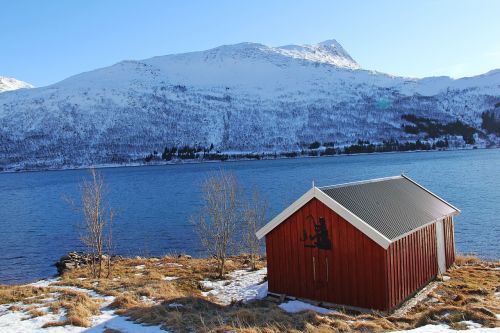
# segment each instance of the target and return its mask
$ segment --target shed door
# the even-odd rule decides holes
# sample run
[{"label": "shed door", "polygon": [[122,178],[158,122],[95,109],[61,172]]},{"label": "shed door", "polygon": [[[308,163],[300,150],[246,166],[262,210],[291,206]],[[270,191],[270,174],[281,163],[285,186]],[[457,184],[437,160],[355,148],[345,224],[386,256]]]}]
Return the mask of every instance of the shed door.
[{"label": "shed door", "polygon": [[301,240],[303,243],[305,256],[305,260],[308,261],[307,267],[310,267],[309,278],[307,289],[308,298],[315,298],[319,299],[324,298],[329,280],[329,259],[332,247],[331,235],[328,229],[328,224],[324,216],[320,216],[316,219],[313,215],[308,215],[305,220],[305,226]]},{"label": "shed door", "polygon": [[442,274],[446,272],[446,261],[445,246],[444,231],[443,224],[443,220],[441,220],[436,222],[436,234],[437,250],[438,272],[440,274]]}]

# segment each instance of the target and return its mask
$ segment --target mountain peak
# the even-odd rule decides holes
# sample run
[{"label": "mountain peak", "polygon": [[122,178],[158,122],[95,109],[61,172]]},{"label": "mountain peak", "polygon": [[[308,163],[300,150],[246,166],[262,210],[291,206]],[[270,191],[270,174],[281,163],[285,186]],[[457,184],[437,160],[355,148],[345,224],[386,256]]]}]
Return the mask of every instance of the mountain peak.
[{"label": "mountain peak", "polygon": [[330,39],[318,43],[315,45],[322,46],[331,46],[338,47],[342,48],[340,44],[334,39]]},{"label": "mountain peak", "polygon": [[360,69],[360,66],[356,62],[336,40],[332,39],[316,44],[294,45],[289,45],[274,47],[258,43],[248,42],[226,45],[222,45],[205,51],[201,51],[179,54],[169,55],[147,59],[148,63],[160,64],[166,59],[175,59],[182,62],[191,62],[195,59],[202,60],[205,65],[207,62],[219,65],[228,59],[233,62],[236,60],[247,59],[269,61],[283,65],[288,60],[295,60],[304,61],[308,63],[319,63],[333,65],[340,68],[351,69]]},{"label": "mountain peak", "polygon": [[360,69],[359,65],[335,39],[331,39],[316,44],[294,45],[289,45],[278,47],[282,54],[295,58],[300,58],[314,62],[325,63],[337,66],[338,67],[352,69]]},{"label": "mountain peak", "polygon": [[2,92],[15,90],[23,88],[32,88],[34,87],[30,84],[16,79],[15,78],[7,77],[0,76],[0,93]]}]

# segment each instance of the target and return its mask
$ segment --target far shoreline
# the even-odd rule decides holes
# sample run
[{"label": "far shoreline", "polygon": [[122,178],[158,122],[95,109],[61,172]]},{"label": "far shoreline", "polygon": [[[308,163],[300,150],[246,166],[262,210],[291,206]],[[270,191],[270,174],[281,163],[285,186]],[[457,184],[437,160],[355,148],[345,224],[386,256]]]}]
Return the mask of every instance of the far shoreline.
[{"label": "far shoreline", "polygon": [[354,156],[375,155],[397,154],[410,153],[428,153],[447,152],[483,150],[491,150],[500,149],[500,147],[488,147],[480,148],[476,147],[474,148],[460,148],[444,149],[422,150],[396,151],[379,152],[363,153],[343,154],[325,155],[321,156],[299,155],[294,157],[280,156],[269,158],[265,157],[260,159],[249,158],[245,158],[221,160],[179,160],[174,162],[170,161],[144,162],[136,162],[121,164],[103,163],[105,164],[88,165],[54,168],[46,168],[22,170],[6,170],[0,171],[0,175],[5,174],[18,174],[44,172],[77,171],[75,170],[88,170],[93,168],[100,169],[126,168],[143,167],[172,166],[191,165],[195,164],[214,163],[245,162],[255,162],[281,160],[308,159],[344,157]]}]

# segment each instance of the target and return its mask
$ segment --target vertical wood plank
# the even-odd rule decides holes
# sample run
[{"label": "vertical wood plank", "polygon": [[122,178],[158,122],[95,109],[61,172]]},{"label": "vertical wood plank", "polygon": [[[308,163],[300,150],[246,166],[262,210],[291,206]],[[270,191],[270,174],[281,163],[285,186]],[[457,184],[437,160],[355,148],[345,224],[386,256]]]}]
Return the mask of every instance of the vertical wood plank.
[{"label": "vertical wood plank", "polygon": [[340,271],[341,269],[340,246],[341,246],[340,241],[340,226],[339,215],[333,212],[333,235],[332,240],[333,238],[333,251],[332,255],[333,257],[333,261],[331,275],[334,280],[333,284],[334,286],[333,297],[334,303],[341,303],[341,285],[340,281],[341,277]]},{"label": "vertical wood plank", "polygon": [[348,262],[348,275],[351,277],[356,277],[350,279],[350,286],[351,290],[350,299],[352,303],[357,305],[360,304],[358,296],[359,287],[363,284],[361,280],[357,278],[359,275],[356,270],[357,262],[356,252],[355,229],[350,223],[346,223],[347,239],[347,250],[348,248],[347,254],[348,258],[352,258]]}]

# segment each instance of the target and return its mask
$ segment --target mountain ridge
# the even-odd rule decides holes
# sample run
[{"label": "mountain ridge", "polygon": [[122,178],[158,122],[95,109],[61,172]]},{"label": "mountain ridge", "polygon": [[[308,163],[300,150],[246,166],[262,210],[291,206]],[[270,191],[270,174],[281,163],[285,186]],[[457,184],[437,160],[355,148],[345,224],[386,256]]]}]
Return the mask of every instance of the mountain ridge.
[{"label": "mountain ridge", "polygon": [[18,89],[29,88],[33,88],[33,85],[32,85],[28,83],[11,77],[0,76],[0,93],[8,91],[13,91]]},{"label": "mountain ridge", "polygon": [[360,139],[381,142],[388,139],[411,141],[425,138],[424,134],[405,132],[403,114],[413,114],[443,123],[459,121],[480,131],[482,113],[491,111],[500,99],[500,70],[493,70],[480,76],[458,79],[446,77],[408,78],[362,69],[335,39],[316,44],[271,47],[256,43],[243,43],[219,46],[208,50],[154,57],[142,60],[123,61],[110,66],[78,74],[46,87],[0,93],[0,169],[18,168],[57,167],[98,163],[126,163],[140,159],[154,151],[162,151],[167,146],[214,146],[216,150],[262,151],[278,151],[296,150],[314,141],[333,142],[342,145],[353,143]]}]

